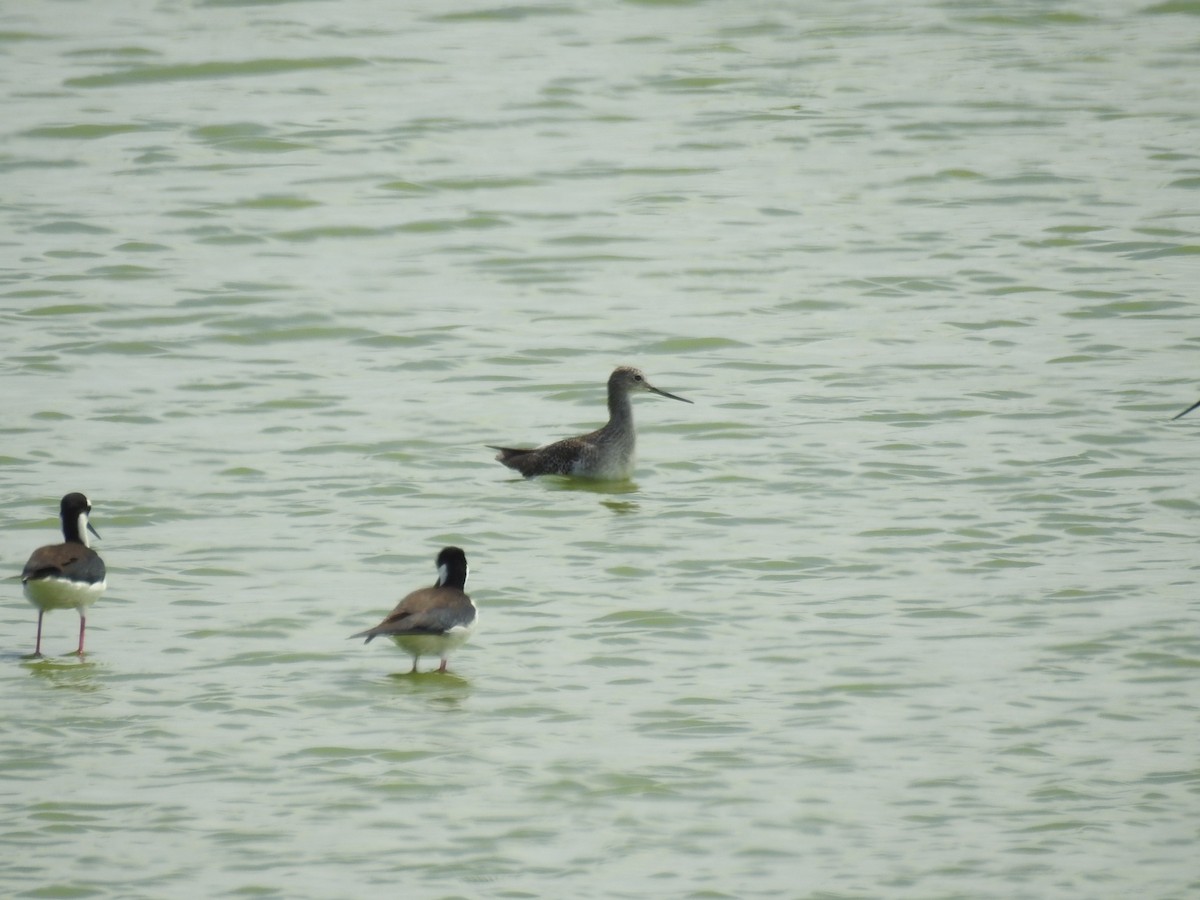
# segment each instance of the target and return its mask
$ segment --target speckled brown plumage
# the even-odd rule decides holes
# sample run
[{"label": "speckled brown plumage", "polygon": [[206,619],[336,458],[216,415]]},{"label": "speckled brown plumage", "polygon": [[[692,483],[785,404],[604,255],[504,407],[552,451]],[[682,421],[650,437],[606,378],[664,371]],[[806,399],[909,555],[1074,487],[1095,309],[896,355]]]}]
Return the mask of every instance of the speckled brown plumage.
[{"label": "speckled brown plumage", "polygon": [[603,480],[625,480],[633,474],[636,440],[630,395],[636,392],[647,392],[688,403],[693,402],[651,386],[640,370],[632,367],[618,367],[611,375],[607,384],[609,420],[603,427],[587,434],[558,441],[541,447],[528,449],[488,446],[498,451],[497,461],[529,478],[545,475],[571,476]]}]

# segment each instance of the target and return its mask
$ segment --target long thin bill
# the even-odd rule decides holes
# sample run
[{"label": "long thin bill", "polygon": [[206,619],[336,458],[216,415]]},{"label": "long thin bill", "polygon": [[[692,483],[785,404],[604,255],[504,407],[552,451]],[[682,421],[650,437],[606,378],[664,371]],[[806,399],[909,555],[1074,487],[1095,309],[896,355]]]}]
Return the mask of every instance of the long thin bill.
[{"label": "long thin bill", "polygon": [[[662,396],[672,399],[691,404],[693,401],[672,394],[659,389],[647,383],[645,386],[651,391]],[[1200,405],[1199,401],[1197,405]]]},{"label": "long thin bill", "polygon": [[1172,421],[1182,417],[1193,410],[1200,407],[1200,401],[1197,402],[1172,418]]}]

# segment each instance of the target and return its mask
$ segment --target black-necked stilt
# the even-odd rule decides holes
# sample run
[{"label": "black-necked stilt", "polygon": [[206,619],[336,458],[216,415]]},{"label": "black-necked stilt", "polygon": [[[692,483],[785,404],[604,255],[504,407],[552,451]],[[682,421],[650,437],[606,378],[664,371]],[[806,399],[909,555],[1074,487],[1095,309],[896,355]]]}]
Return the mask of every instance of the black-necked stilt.
[{"label": "black-necked stilt", "polygon": [[647,392],[688,403],[693,402],[651,386],[639,368],[619,367],[611,374],[607,384],[609,420],[602,428],[585,435],[569,438],[534,449],[521,449],[490,446],[499,452],[496,457],[499,462],[529,478],[548,474],[580,477],[603,480],[627,480],[633,472],[636,439],[630,395],[636,392]]},{"label": "black-necked stilt", "polygon": [[43,617],[46,610],[75,608],[80,616],[79,644],[76,653],[82,656],[84,650],[86,610],[106,589],[106,569],[102,558],[89,546],[88,531],[99,537],[89,520],[91,505],[84,493],[72,492],[63,497],[59,507],[64,543],[40,547],[30,557],[23,570],[22,579],[25,596],[39,611],[34,657],[39,657]]},{"label": "black-necked stilt", "polygon": [[1178,419],[1186,415],[1190,412],[1200,407],[1200,401],[1197,402],[1172,418],[1172,420]]},{"label": "black-necked stilt", "polygon": [[449,653],[467,641],[478,622],[477,610],[464,589],[469,570],[464,552],[459,547],[445,547],[437,556],[438,580],[434,586],[417,590],[407,595],[378,626],[349,636],[353,638],[365,637],[367,643],[377,636],[387,636],[413,656],[412,674],[416,672],[419,659],[424,655],[439,655],[441,662],[437,672],[445,672]]}]

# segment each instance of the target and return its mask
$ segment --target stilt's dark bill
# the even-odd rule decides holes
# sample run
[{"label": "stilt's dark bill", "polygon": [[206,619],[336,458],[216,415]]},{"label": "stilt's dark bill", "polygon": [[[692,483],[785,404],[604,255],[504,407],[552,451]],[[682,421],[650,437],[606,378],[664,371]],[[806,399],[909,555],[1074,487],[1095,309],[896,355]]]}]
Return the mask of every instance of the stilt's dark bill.
[{"label": "stilt's dark bill", "polygon": [[407,651],[413,658],[412,673],[416,673],[420,656],[437,655],[440,659],[439,672],[446,672],[449,653],[466,642],[479,622],[476,607],[464,590],[469,571],[465,554],[459,547],[445,547],[437,558],[438,579],[434,586],[416,590],[407,595],[379,625],[350,636],[354,638],[363,637],[368,644],[377,636],[390,637],[396,645]]},{"label": "stilt's dark bill", "polygon": [[1192,411],[1200,407],[1200,401],[1198,401],[1183,411],[1176,415],[1172,417],[1172,421],[1179,419],[1186,415]]},{"label": "stilt's dark bill", "polygon": [[630,395],[639,392],[651,393],[690,404],[690,400],[664,391],[650,384],[641,370],[631,367],[617,367],[610,376],[607,387],[609,419],[606,425],[591,433],[562,440],[536,448],[511,448],[488,445],[498,451],[497,461],[529,478],[544,475],[557,475],[616,481],[628,479],[632,474],[635,462],[636,437]]},{"label": "stilt's dark bill", "polygon": [[86,610],[106,590],[106,570],[103,560],[89,545],[87,533],[99,536],[89,519],[92,506],[83,493],[74,492],[63,497],[59,507],[64,543],[40,547],[29,558],[22,573],[22,580],[25,596],[39,610],[34,657],[40,657],[44,613],[56,609],[77,609],[80,619],[79,639],[76,654],[83,656],[86,624]]}]

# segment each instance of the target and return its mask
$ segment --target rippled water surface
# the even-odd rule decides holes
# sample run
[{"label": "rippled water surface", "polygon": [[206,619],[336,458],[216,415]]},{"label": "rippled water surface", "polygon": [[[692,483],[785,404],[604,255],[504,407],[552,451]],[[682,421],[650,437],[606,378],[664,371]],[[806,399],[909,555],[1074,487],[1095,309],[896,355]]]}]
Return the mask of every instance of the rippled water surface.
[{"label": "rippled water surface", "polygon": [[[89,618],[87,659],[74,659],[75,613],[47,615],[46,661],[30,661],[36,615],[11,577],[0,610],[0,884],[19,897],[417,897],[1184,898],[1200,892],[1195,850],[1200,799],[1200,606],[1195,585],[1200,413],[1170,421],[1199,396],[1200,48],[1196,2],[838,4],[697,2],[549,3],[218,2],[16,3],[0,28],[3,203],[0,494],[3,560],[14,577],[33,548],[55,540],[57,499],[72,489],[91,495],[110,587]],[[639,396],[640,461],[630,484],[517,480],[483,445],[540,443],[602,423],[604,381],[615,364],[633,364],[695,406]],[[445,674],[410,675],[403,652],[346,640],[432,578],[443,545],[466,548],[482,625]]]}]

